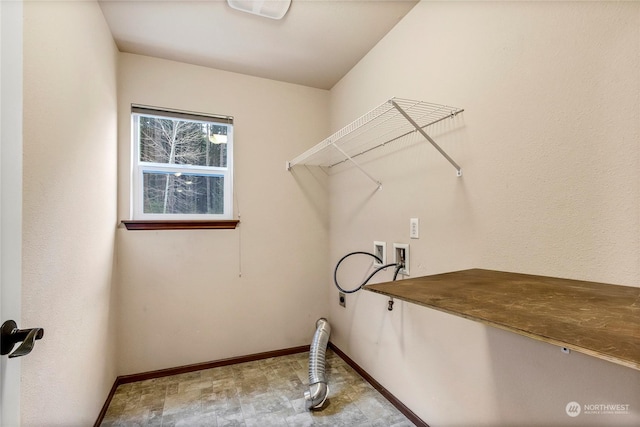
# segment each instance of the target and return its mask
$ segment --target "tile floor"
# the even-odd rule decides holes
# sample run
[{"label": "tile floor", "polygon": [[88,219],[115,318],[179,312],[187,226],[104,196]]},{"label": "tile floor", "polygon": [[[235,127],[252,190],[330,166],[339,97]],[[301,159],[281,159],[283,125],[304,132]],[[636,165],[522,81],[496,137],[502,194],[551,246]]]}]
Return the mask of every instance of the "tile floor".
[{"label": "tile floor", "polygon": [[414,425],[340,358],[329,349],[326,356],[327,376],[330,392],[324,407],[319,411],[306,411],[303,395],[308,383],[308,352],[216,368],[121,385],[117,388],[101,426],[156,426],[161,427],[194,426],[221,427],[225,426],[268,427],[343,426],[347,427],[372,426],[410,427]]}]

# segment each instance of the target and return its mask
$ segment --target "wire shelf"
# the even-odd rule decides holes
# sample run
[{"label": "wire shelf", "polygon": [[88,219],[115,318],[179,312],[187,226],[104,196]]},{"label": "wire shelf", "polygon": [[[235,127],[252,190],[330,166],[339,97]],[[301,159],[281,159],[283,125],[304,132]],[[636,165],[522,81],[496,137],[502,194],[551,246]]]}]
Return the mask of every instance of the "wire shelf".
[{"label": "wire shelf", "polygon": [[424,128],[441,121],[455,116],[465,110],[456,107],[413,100],[397,98],[391,98],[287,163],[287,170],[296,165],[311,165],[329,168],[350,160],[376,183],[380,186],[381,184],[360,167],[354,159],[361,155],[416,133],[422,134],[456,169],[460,177],[462,169],[425,133]]}]

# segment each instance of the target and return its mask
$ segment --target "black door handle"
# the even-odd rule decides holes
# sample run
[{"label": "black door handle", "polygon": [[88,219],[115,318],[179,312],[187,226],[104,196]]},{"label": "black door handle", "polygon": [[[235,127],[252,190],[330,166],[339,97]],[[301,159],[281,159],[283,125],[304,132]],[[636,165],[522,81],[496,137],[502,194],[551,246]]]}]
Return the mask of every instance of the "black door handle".
[{"label": "black door handle", "polygon": [[[18,329],[15,321],[11,320],[8,320],[2,324],[0,331],[0,339],[1,343],[0,354],[4,355],[8,354],[10,359],[11,358],[23,356],[29,354],[32,350],[35,344],[35,340],[40,340],[44,334],[44,328]],[[10,354],[15,345],[20,342],[23,342],[14,352]]]}]

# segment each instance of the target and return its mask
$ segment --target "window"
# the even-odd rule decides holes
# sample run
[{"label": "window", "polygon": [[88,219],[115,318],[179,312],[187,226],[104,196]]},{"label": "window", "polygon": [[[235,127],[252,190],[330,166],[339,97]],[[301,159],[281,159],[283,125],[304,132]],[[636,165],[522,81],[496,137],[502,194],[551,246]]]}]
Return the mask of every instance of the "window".
[{"label": "window", "polygon": [[232,207],[233,118],[177,111],[163,110],[133,105],[132,110],[133,170],[132,189],[132,215],[134,220],[212,220],[233,219]]}]

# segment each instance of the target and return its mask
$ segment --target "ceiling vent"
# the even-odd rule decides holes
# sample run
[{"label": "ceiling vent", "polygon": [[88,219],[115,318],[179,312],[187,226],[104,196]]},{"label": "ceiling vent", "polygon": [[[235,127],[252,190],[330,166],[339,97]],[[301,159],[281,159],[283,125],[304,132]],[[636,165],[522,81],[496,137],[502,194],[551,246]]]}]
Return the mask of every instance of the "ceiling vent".
[{"label": "ceiling vent", "polygon": [[282,19],[287,12],[291,4],[291,0],[227,0],[230,7],[237,10],[273,19]]}]

